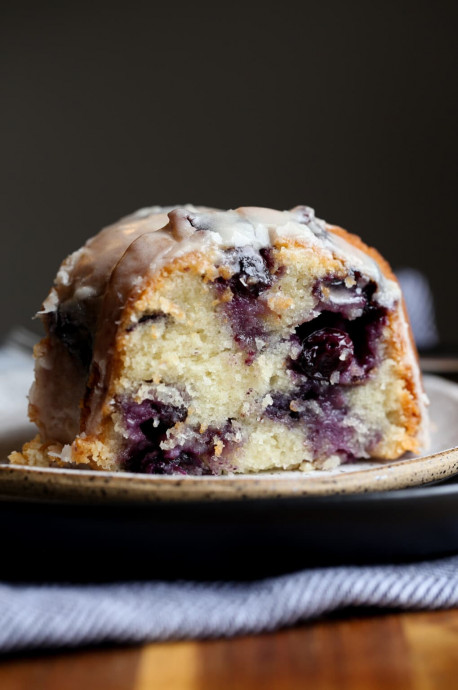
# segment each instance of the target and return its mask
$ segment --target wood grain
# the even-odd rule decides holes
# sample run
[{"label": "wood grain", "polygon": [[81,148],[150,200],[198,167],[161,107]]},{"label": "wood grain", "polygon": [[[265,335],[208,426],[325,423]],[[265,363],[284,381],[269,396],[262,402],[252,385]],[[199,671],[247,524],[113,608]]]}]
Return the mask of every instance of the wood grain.
[{"label": "wood grain", "polygon": [[102,690],[145,690],[165,688],[169,690],[250,690],[257,687],[266,690],[290,690],[305,687],[315,690],[380,690],[384,688],[407,690],[455,690],[458,686],[458,610],[446,612],[375,615],[319,621],[276,633],[227,640],[182,642],[151,644],[135,648],[106,649],[8,659],[0,664],[0,690],[88,690],[95,688]]},{"label": "wood grain", "polygon": [[0,690],[83,690],[97,689],[101,690],[133,690],[136,686],[137,669],[143,648],[111,649],[83,651],[60,654],[46,654],[3,661],[0,666]]}]

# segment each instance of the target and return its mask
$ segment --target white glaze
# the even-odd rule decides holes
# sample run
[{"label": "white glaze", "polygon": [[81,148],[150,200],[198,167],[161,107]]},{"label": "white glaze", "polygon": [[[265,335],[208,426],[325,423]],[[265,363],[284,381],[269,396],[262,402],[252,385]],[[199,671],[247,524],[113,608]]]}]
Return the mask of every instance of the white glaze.
[{"label": "white glaze", "polygon": [[[56,277],[55,286],[44,303],[42,314],[56,309],[59,302],[71,299],[97,300],[103,293],[118,261],[128,260],[129,246],[140,237],[144,237],[145,244],[149,245],[147,254],[153,258],[147,266],[141,259],[139,263],[131,262],[130,273],[131,285],[140,276],[159,270],[163,263],[195,249],[208,250],[212,244],[216,250],[249,245],[257,249],[274,245],[279,239],[287,237],[327,250],[342,261],[347,267],[359,270],[378,284],[376,299],[382,306],[390,308],[401,297],[398,284],[384,276],[374,259],[342,238],[326,230],[332,228],[323,221],[315,218],[313,210],[306,207],[297,207],[291,211],[283,211],[254,207],[243,207],[236,210],[222,211],[189,205],[174,207],[157,207],[143,208],[102,231],[64,261]],[[162,245],[169,240],[168,250],[155,253],[153,244]],[[303,217],[309,222],[300,222]],[[129,276],[124,275],[124,280],[129,280]]]}]

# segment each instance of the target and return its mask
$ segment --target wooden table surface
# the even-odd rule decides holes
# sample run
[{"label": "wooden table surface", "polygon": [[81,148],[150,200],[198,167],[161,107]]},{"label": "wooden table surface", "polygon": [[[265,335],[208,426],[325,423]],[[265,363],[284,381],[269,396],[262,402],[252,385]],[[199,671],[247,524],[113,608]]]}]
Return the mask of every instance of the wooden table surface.
[{"label": "wooden table surface", "polygon": [[351,613],[337,619],[317,621],[275,633],[226,640],[151,644],[137,647],[104,648],[54,654],[29,654],[4,659],[0,664],[0,690],[145,690],[165,688],[169,690],[246,690],[254,688],[282,690],[305,687],[312,689],[367,690],[387,688],[405,690],[458,689],[458,610],[432,613],[382,614],[359,616]]}]

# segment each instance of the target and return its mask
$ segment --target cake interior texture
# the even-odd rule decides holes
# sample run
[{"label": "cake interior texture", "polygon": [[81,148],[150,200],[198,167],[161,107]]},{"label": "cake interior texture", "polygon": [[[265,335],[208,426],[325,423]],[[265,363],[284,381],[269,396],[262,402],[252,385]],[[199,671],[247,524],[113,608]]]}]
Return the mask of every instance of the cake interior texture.
[{"label": "cake interior texture", "polygon": [[[48,336],[38,345],[36,381],[30,395],[30,412],[41,434],[10,457],[12,463],[67,466],[167,475],[202,475],[284,470],[330,469],[361,458],[396,459],[408,451],[418,452],[427,441],[425,402],[399,287],[383,259],[345,231],[317,222],[309,208],[304,222],[298,211],[282,225],[262,210],[253,209],[241,216],[255,226],[253,242],[195,242],[196,236],[212,233],[217,212],[171,211],[163,222],[180,247],[134,281],[116,306],[106,284],[95,310],[94,301],[63,295],[42,313]],[[253,219],[269,231],[269,241],[261,240]],[[72,400],[61,386],[72,385]]]}]

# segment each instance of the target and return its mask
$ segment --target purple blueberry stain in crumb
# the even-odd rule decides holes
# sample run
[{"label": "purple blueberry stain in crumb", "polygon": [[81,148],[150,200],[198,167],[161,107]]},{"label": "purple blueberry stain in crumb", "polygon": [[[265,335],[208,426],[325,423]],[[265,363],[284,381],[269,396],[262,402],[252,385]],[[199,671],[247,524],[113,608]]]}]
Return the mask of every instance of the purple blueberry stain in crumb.
[{"label": "purple blueberry stain in crumb", "polygon": [[282,265],[276,265],[274,255],[274,251],[272,247],[267,247],[259,249],[259,253],[263,260],[272,278],[272,283],[284,274],[286,270],[286,266]]},{"label": "purple blueberry stain in crumb", "polygon": [[144,453],[132,455],[126,463],[124,467],[126,471],[137,473],[148,474],[171,475],[176,474],[196,476],[201,476],[211,474],[210,469],[203,464],[199,457],[194,454],[183,452],[175,459],[167,459],[161,449],[155,450],[148,450]]},{"label": "purple blueberry stain in crumb", "polygon": [[289,428],[302,428],[308,445],[311,449],[314,459],[323,459],[332,455],[338,455],[343,462],[348,462],[356,458],[367,456],[373,443],[371,439],[362,442],[355,428],[347,423],[349,410],[344,388],[339,386],[333,386],[327,383],[312,381],[308,381],[289,393],[271,393],[272,403],[265,411],[265,415],[270,419],[284,423]]},{"label": "purple blueberry stain in crumb", "polygon": [[246,352],[247,356],[245,362],[248,366],[253,362],[259,349],[259,345],[266,335],[264,319],[270,311],[267,303],[259,298],[262,293],[271,287],[276,276],[271,273],[274,267],[272,251],[268,249],[259,252],[251,247],[243,247],[225,251],[225,258],[224,265],[228,267],[232,274],[230,278],[218,277],[214,283],[216,289],[221,295],[230,289],[231,300],[222,302],[220,308],[228,318],[236,343]]},{"label": "purple blueberry stain in crumb", "polygon": [[328,391],[320,396],[318,401],[304,401],[301,412],[303,421],[306,425],[308,441],[313,450],[315,458],[324,458],[333,455],[341,456],[342,461],[347,462],[367,454],[361,445],[355,428],[344,423],[348,413],[348,408],[342,395],[342,391],[330,386]]},{"label": "purple blueberry stain in crumb", "polygon": [[127,435],[120,459],[122,468],[130,472],[150,474],[170,474],[199,475],[216,474],[224,468],[224,459],[215,458],[215,440],[221,440],[226,448],[229,443],[227,439],[231,426],[229,421],[223,429],[207,428],[202,434],[197,431],[190,434],[188,440],[171,448],[163,449],[160,444],[167,440],[167,431],[180,422],[184,422],[187,416],[186,408],[172,405],[149,399],[136,403],[130,399],[123,399],[120,403]]},{"label": "purple blueberry stain in crumb", "polygon": [[266,304],[256,299],[252,299],[244,295],[234,295],[231,301],[224,303],[224,311],[229,319],[233,333],[235,342],[245,351],[247,356],[245,362],[249,366],[254,360],[258,350],[258,342],[265,337],[265,332],[262,319],[269,310]]},{"label": "purple blueberry stain in crumb", "polygon": [[272,404],[266,408],[265,415],[290,427],[301,426],[316,459],[338,454],[344,462],[357,458],[369,456],[380,439],[376,431],[361,438],[355,427],[356,417],[350,425],[347,393],[352,385],[357,385],[367,380],[380,358],[379,340],[388,316],[388,310],[379,306],[375,300],[376,284],[356,273],[345,281],[335,276],[329,276],[315,285],[314,292],[318,302],[314,310],[314,318],[299,325],[291,339],[294,344],[295,354],[288,364],[296,387],[288,393],[271,392]]},{"label": "purple blueberry stain in crumb", "polygon": [[151,443],[157,443],[165,437],[165,432],[177,423],[185,420],[187,415],[187,411],[185,407],[180,407],[151,400],[145,400],[140,403],[136,403],[132,401],[125,401],[121,404],[124,415],[124,420],[129,437],[135,442],[143,442],[145,439]]},{"label": "purple blueberry stain in crumb", "polygon": [[299,413],[294,409],[294,401],[296,397],[294,394],[288,393],[284,393],[272,391],[270,395],[272,402],[265,410],[265,416],[275,421],[281,421],[290,426],[292,426],[291,422],[293,422],[299,419]]}]

